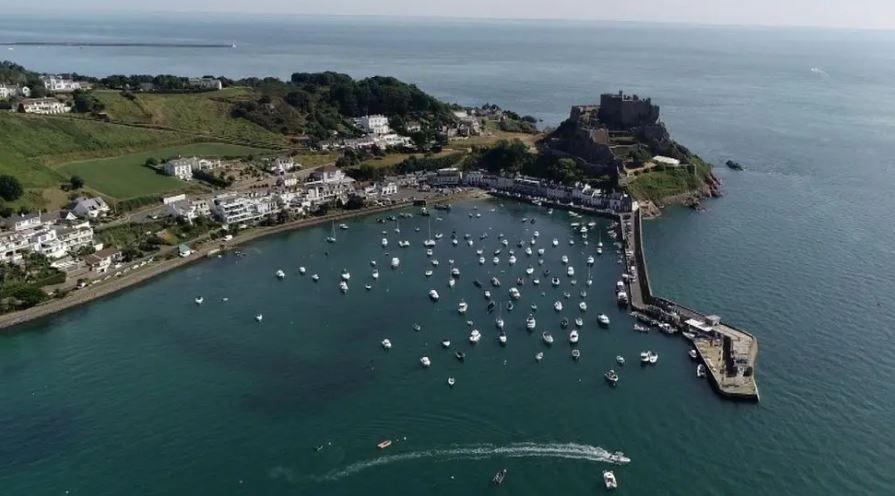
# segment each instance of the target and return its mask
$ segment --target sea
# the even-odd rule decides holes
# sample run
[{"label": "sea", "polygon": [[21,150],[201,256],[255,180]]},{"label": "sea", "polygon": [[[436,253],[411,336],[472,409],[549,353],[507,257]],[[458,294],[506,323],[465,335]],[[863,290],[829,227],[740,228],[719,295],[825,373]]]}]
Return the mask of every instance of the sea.
[{"label": "sea", "polygon": [[[597,102],[601,93],[621,91],[652,97],[673,137],[715,165],[726,195],[707,202],[705,213],[672,207],[644,226],[651,283],[656,293],[750,330],[761,342],[757,376],[762,398],[757,405],[721,400],[697,374],[680,338],[632,331],[632,319],[614,306],[613,288],[622,271],[603,220],[596,219],[585,246],[566,213],[496,199],[456,204],[452,211],[380,224],[374,216],[350,220],[334,245],[325,243],[330,225],[265,238],[243,247],[245,255],[208,259],[112,296],[0,334],[0,487],[3,495],[110,495],[585,494],[602,493],[602,470],[615,470],[621,494],[895,494],[895,344],[895,231],[891,220],[895,205],[895,32],[592,22],[168,14],[31,16],[6,12],[0,19],[0,41],[235,43],[237,48],[5,47],[1,56],[36,70],[101,75],[123,73],[284,77],[294,72],[332,70],[358,77],[390,74],[448,101],[469,105],[491,103],[539,118],[544,128],[561,122],[572,104]],[[584,317],[577,363],[558,319]],[[492,290],[501,310],[489,314],[477,279],[486,284],[493,274],[504,284]],[[543,266],[521,253],[515,242],[532,240],[546,249]],[[600,236],[607,246],[591,270],[593,285],[586,288],[587,260]],[[513,311],[506,310],[507,290],[518,276],[527,277]],[[430,261],[421,244],[431,231],[443,234]],[[641,349],[659,352],[658,364],[643,368],[636,362]],[[494,319],[505,319],[509,344],[499,347]],[[449,244],[450,233],[470,234],[475,246]],[[480,344],[469,345],[467,319],[484,334]],[[532,303],[538,304],[536,331],[523,328]],[[607,387],[602,374],[614,367],[621,377],[617,388]],[[491,476],[502,467],[509,471],[501,489],[490,486]],[[620,450],[632,460],[623,466],[608,463],[608,454]],[[343,268],[352,274],[346,296],[336,288]],[[454,288],[448,287],[450,260],[462,271]],[[576,269],[577,286],[565,274],[562,253]],[[612,319],[608,330],[595,325],[601,311]],[[541,278],[539,287],[523,272],[530,264]],[[740,173],[722,165],[730,158],[746,166]],[[551,348],[541,342],[545,329],[557,339]],[[455,310],[461,298],[471,307],[464,317]],[[585,288],[588,312],[576,310]],[[477,265],[477,248],[485,249],[486,265]],[[547,281],[562,274],[562,285],[554,290]],[[373,281],[371,260],[377,262],[381,278]],[[398,270],[387,265],[393,255],[402,258]],[[426,296],[431,288],[441,293],[437,304]],[[551,308],[557,298],[566,304],[561,314]],[[394,440],[388,450],[375,447],[383,439]],[[394,344],[388,353],[379,344],[385,337]],[[510,267],[508,249],[520,260]],[[502,247],[499,266],[490,259]]]}]

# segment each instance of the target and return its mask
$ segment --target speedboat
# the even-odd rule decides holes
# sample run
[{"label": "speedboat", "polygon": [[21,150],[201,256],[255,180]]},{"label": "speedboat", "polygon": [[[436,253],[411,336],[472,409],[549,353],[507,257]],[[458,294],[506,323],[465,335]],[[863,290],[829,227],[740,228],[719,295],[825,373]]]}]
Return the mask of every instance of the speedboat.
[{"label": "speedboat", "polygon": [[603,478],[606,488],[610,490],[615,489],[618,487],[617,481],[612,471],[603,471]]},{"label": "speedboat", "polygon": [[704,364],[699,364],[697,367],[697,376],[698,378],[702,378],[706,376],[706,372]]},{"label": "speedboat", "polygon": [[542,352],[537,352],[535,356],[536,361],[539,362],[543,359],[544,355],[544,353]]},{"label": "speedboat", "polygon": [[317,275],[316,273],[311,276],[312,281],[316,282],[319,281],[320,278],[318,274]]},{"label": "speedboat", "polygon": [[285,272],[282,270],[277,270],[275,274],[275,276],[279,279],[284,279],[286,276]]},{"label": "speedboat", "polygon": [[448,387],[453,387],[455,384],[455,378],[453,377],[448,377],[447,382],[447,384],[450,386]]},{"label": "speedboat", "polygon": [[567,269],[567,276],[571,277],[574,276],[574,268],[571,266],[570,265]]},{"label": "speedboat", "polygon": [[373,279],[378,279],[379,277],[379,271],[374,269],[371,275]]},{"label": "speedboat", "polygon": [[263,318],[263,315],[259,313],[255,316],[255,320],[258,322],[262,322]]},{"label": "speedboat", "polygon": [[521,294],[517,288],[515,287],[511,287],[508,292],[510,297],[513,299],[517,300],[521,298]]},{"label": "speedboat", "polygon": [[652,352],[651,351],[648,357],[649,363],[652,365],[656,364],[658,359],[658,353]]},{"label": "speedboat", "polygon": [[567,265],[569,260],[567,255],[562,255],[561,260],[562,263]]},{"label": "speedboat", "polygon": [[442,347],[445,348],[449,348],[451,344],[451,341],[448,339],[444,339],[441,343]]},{"label": "speedboat", "polygon": [[349,289],[348,285],[346,281],[340,281],[339,286],[340,291],[343,293],[347,293],[348,289]]},{"label": "speedboat", "polygon": [[488,290],[484,290],[483,294],[485,299],[488,300],[492,299],[491,298],[491,292]]},{"label": "speedboat", "polygon": [[462,315],[466,313],[468,309],[468,304],[464,301],[461,300],[458,305],[458,313]]},{"label": "speedboat", "polygon": [[420,362],[423,367],[425,368],[430,366],[431,364],[429,357],[425,356],[424,356],[420,358]]},{"label": "speedboat", "polygon": [[469,339],[469,340],[471,344],[475,344],[479,342],[481,338],[481,334],[477,329],[473,329],[470,334]]},{"label": "speedboat", "polygon": [[347,230],[348,229],[348,225],[343,223],[339,225],[339,228],[343,230]]},{"label": "speedboat", "polygon": [[497,328],[502,330],[504,328],[505,324],[504,320],[500,317],[498,317],[495,321],[495,325]]},{"label": "speedboat", "polygon": [[582,327],[584,323],[583,319],[580,317],[576,317],[574,320],[576,327]]},{"label": "speedboat", "polygon": [[382,347],[387,350],[392,348],[392,344],[390,340],[386,338],[387,339],[383,339],[381,343]]},{"label": "speedboat", "polygon": [[610,320],[608,316],[604,314],[600,314],[597,318],[598,324],[604,327],[606,327],[610,324]]},{"label": "speedboat", "polygon": [[380,449],[385,449],[391,446],[392,442],[391,440],[383,440],[376,445]]},{"label": "speedboat", "polygon": [[498,337],[498,340],[501,346],[505,346],[507,343],[507,336],[505,332],[501,331]]},{"label": "speedboat", "polygon": [[493,287],[500,287],[501,283],[499,279],[495,276],[491,278],[491,283]]},{"label": "speedboat", "polygon": [[194,298],[194,301],[196,305],[201,305],[204,301],[204,297],[201,296],[199,297]]},{"label": "speedboat", "polygon": [[424,272],[425,277],[430,277],[435,273],[431,270],[429,269]]},{"label": "speedboat", "polygon": [[535,329],[536,325],[536,320],[533,315],[529,315],[527,319],[526,320],[526,328],[531,331]]},{"label": "speedboat", "polygon": [[579,339],[579,335],[577,331],[578,330],[572,330],[569,335],[569,340],[570,344],[574,345],[578,343]]},{"label": "speedboat", "polygon": [[574,360],[578,360],[580,357],[580,350],[577,348],[575,348],[571,350],[571,358]]},{"label": "speedboat", "polygon": [[562,302],[557,300],[554,304],[554,307],[555,311],[560,312],[563,310],[563,306]]},{"label": "speedboat", "polygon": [[300,275],[305,275],[306,273],[306,269],[304,266],[300,266],[298,270]]},{"label": "speedboat", "polygon": [[347,269],[343,269],[342,273],[341,274],[341,278],[345,281],[351,280],[350,279],[351,277],[350,272],[347,271]]},{"label": "speedboat", "polygon": [[642,351],[640,354],[640,359],[642,364],[648,364],[650,360],[651,351]]},{"label": "speedboat", "polygon": [[433,302],[437,302],[438,301],[440,297],[438,293],[435,289],[431,289],[428,294],[430,298]]},{"label": "speedboat", "polygon": [[456,353],[455,351],[455,357],[460,361],[464,361],[464,360],[466,356],[465,352],[461,351],[457,351]]},{"label": "speedboat", "polygon": [[553,344],[554,340],[553,336],[548,332],[546,331],[542,333],[542,339],[545,344],[549,346]]},{"label": "speedboat", "polygon": [[607,381],[611,386],[615,386],[618,382],[619,378],[617,374],[614,370],[608,370],[604,375]]},{"label": "speedboat", "polygon": [[586,312],[587,308],[587,305],[585,301],[581,301],[578,306],[581,312]]},{"label": "speedboat", "polygon": [[391,266],[392,268],[396,268],[400,265],[400,261],[398,257],[393,257],[391,260]]}]

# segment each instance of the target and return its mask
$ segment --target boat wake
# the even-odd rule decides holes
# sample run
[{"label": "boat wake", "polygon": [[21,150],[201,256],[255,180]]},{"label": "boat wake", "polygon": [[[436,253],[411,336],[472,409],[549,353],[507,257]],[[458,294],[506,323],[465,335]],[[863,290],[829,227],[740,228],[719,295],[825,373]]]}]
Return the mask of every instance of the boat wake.
[{"label": "boat wake", "polygon": [[432,458],[443,460],[474,459],[484,459],[494,457],[517,458],[558,458],[620,464],[631,462],[629,458],[611,453],[601,447],[572,443],[553,443],[549,444],[539,443],[516,443],[505,446],[498,446],[486,444],[427,450],[395,454],[357,462],[323,476],[322,480],[336,480],[351,476],[365,470],[379,466],[419,459]]}]

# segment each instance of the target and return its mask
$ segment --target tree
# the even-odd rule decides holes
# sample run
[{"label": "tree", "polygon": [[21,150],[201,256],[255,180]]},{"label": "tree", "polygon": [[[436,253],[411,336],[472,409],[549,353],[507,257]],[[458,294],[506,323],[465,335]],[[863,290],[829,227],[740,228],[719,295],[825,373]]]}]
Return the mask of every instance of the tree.
[{"label": "tree", "polygon": [[15,177],[8,175],[0,175],[0,198],[1,198],[7,201],[14,201],[21,197],[23,193],[23,189],[19,181]]},{"label": "tree", "polygon": [[70,181],[71,188],[76,190],[81,188],[83,187],[85,183],[83,179],[79,176],[75,175],[71,176],[69,183]]}]

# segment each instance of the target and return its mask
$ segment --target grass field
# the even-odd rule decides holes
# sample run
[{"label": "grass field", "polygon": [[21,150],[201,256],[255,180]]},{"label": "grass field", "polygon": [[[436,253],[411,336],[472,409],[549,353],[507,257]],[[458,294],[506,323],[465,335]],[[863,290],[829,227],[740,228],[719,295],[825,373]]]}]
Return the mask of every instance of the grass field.
[{"label": "grass field", "polygon": [[707,178],[711,171],[711,167],[700,160],[695,159],[695,173],[690,171],[683,167],[667,168],[663,170],[656,169],[644,173],[629,181],[627,185],[627,189],[633,197],[639,200],[646,200],[661,201],[662,199],[696,190],[705,184]]},{"label": "grass field", "polygon": [[92,92],[96,97],[105,104],[106,111],[114,122],[159,126],[199,136],[268,147],[283,147],[287,145],[286,137],[243,119],[235,119],[230,116],[231,102],[249,96],[252,90],[245,88],[228,88],[221,91],[183,94],[167,94],[139,93],[134,95],[132,99],[124,97],[119,91],[103,90]]},{"label": "grass field", "polygon": [[107,196],[120,200],[140,196],[145,196],[186,189],[190,184],[172,177],[161,175],[144,165],[148,157],[160,160],[178,156],[201,156],[205,157],[242,156],[259,153],[270,153],[270,151],[236,145],[219,143],[197,143],[192,144],[159,148],[136,153],[127,154],[112,158],[72,162],[59,166],[57,170],[65,178],[76,175],[83,178],[87,186]]}]

